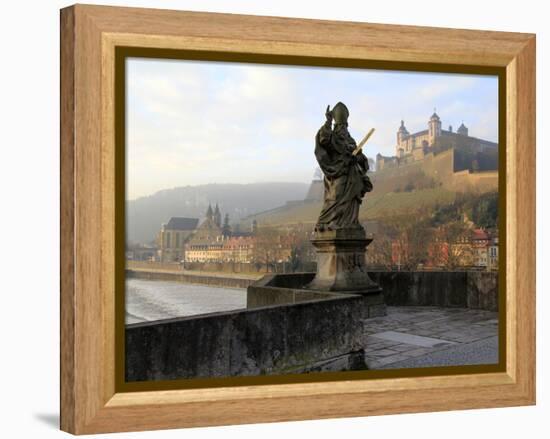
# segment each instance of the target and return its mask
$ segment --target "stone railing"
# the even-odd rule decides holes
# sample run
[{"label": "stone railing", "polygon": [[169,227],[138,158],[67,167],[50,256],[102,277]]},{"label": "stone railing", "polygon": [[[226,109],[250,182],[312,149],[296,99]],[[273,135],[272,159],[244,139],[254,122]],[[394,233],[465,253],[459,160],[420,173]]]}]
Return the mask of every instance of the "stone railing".
[{"label": "stone railing", "polygon": [[174,281],[192,284],[207,285],[214,287],[241,288],[246,288],[256,280],[255,278],[242,277],[225,275],[221,275],[214,273],[206,273],[202,274],[198,273],[162,271],[163,270],[153,270],[127,269],[126,274],[127,278],[132,278],[163,281]]},{"label": "stone railing", "polygon": [[[498,311],[498,274],[494,272],[431,272],[427,271],[411,272],[402,271],[398,272],[378,271],[369,273],[372,279],[382,287],[385,304],[391,306],[427,306],[458,307]],[[301,288],[313,278],[315,273],[296,273],[280,275],[269,275],[248,287],[247,307],[265,306],[307,300],[317,292]]]},{"label": "stone railing", "polygon": [[386,304],[390,306],[427,306],[460,307],[493,311],[498,311],[499,300],[498,287],[498,272],[459,271],[453,272],[434,272],[426,271],[408,272],[404,271],[398,272],[390,272],[380,271],[370,273],[373,280],[382,287]]},{"label": "stone railing", "polygon": [[[243,310],[126,325],[126,377],[127,381],[166,380],[184,378],[215,377],[297,373],[316,371],[356,370],[365,368],[363,338],[365,319],[384,315],[385,305],[376,301],[376,295],[358,295],[308,291],[295,287],[306,285],[313,277],[315,273],[296,273],[292,274],[266,276],[248,287],[247,309]],[[480,308],[490,310],[498,310],[498,278],[496,273],[482,272],[372,272],[371,277],[383,287],[386,305],[406,305]],[[167,273],[149,273],[135,271],[138,275],[163,276]],[[174,279],[181,274],[168,273]],[[219,282],[219,278],[212,278],[212,282]]]},{"label": "stone railing", "polygon": [[190,317],[126,325],[126,381],[163,380],[186,378],[241,376],[298,373],[329,370],[357,370],[366,368],[362,343],[364,318],[368,316],[368,304],[362,296],[341,294],[337,297],[329,296],[312,301]]}]

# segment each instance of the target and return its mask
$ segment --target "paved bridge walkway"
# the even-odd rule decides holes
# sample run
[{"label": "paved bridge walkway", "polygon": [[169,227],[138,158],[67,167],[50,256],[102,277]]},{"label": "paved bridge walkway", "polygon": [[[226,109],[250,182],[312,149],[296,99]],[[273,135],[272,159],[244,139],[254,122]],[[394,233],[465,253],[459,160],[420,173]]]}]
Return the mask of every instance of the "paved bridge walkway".
[{"label": "paved bridge walkway", "polygon": [[378,369],[424,367],[475,364],[493,364],[498,362],[498,313],[489,311],[459,308],[420,307],[408,306],[406,307],[388,307],[388,316],[365,320],[365,359],[370,369]]}]

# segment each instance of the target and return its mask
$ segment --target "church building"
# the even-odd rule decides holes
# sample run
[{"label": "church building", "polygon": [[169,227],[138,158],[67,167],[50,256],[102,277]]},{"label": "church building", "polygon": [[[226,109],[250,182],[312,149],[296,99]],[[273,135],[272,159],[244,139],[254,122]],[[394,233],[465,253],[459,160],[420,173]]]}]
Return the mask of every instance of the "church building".
[{"label": "church building", "polygon": [[162,225],[161,229],[157,237],[158,255],[159,262],[179,262],[184,259],[184,245],[196,228],[199,220],[197,218],[175,217],[171,217],[168,223]]}]

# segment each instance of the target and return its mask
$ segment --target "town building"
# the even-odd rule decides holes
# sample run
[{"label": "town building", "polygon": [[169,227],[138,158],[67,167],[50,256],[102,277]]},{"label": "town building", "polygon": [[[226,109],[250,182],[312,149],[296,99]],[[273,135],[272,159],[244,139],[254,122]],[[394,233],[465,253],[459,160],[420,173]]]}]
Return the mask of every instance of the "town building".
[{"label": "town building", "polygon": [[405,237],[398,237],[391,241],[391,263],[399,270],[403,266],[409,269],[446,270],[464,269],[469,270],[484,270],[489,271],[498,270],[498,231],[489,231],[479,228],[471,228],[455,236],[448,236],[444,227],[434,230],[433,240],[427,243],[425,254],[421,249],[417,249],[416,255]]},{"label": "town building", "polygon": [[183,259],[187,262],[206,262],[217,261],[221,256],[221,250],[223,238],[223,234],[221,226],[221,213],[217,204],[214,211],[209,203],[206,215],[205,220],[195,229],[185,245],[185,254]]},{"label": "town building", "polygon": [[481,229],[476,229],[472,231],[471,240],[473,251],[473,265],[476,267],[483,268],[487,269],[488,265],[489,253],[489,246],[490,240],[489,236],[485,230]]},{"label": "town building", "polygon": [[212,263],[235,262],[250,263],[253,255],[254,239],[253,232],[246,232],[232,231],[229,222],[229,214],[225,215],[223,225],[221,220],[222,216],[218,204],[213,211],[209,204],[205,220],[195,230],[185,246],[185,262]]},{"label": "town building", "polygon": [[499,249],[498,251],[499,241],[498,236],[494,236],[491,240],[488,246],[488,262],[487,269],[491,271],[496,271],[499,267]]},{"label": "town building", "polygon": [[255,238],[252,236],[236,236],[225,239],[223,245],[222,262],[251,263],[253,259]]}]

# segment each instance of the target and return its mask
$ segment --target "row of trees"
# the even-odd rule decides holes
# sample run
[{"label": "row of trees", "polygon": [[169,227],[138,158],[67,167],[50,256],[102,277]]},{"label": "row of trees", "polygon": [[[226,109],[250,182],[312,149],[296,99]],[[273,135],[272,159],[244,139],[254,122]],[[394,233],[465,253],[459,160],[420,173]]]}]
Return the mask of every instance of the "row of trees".
[{"label": "row of trees", "polygon": [[379,229],[369,249],[369,264],[385,268],[393,268],[397,265],[402,269],[416,269],[420,266],[433,266],[452,270],[469,264],[474,257],[470,237],[473,228],[498,229],[498,196],[495,192],[481,195],[467,194],[458,194],[454,203],[433,208],[419,207],[413,214],[388,216],[379,222]]},{"label": "row of trees", "polygon": [[429,218],[423,217],[419,211],[417,216],[397,216],[386,220],[381,226],[368,250],[368,264],[382,268],[389,269],[398,268],[404,270],[414,270],[424,266],[432,266],[451,270],[466,265],[468,261],[472,259],[472,248],[468,241],[468,236],[470,229],[465,222],[455,222],[435,228],[430,226]]},{"label": "row of trees", "polygon": [[[413,270],[423,266],[433,266],[452,270],[466,265],[473,257],[469,238],[472,228],[498,229],[498,193],[478,194],[457,194],[455,203],[428,207],[420,207],[413,213],[386,216],[378,221],[379,225],[375,238],[368,249],[368,261],[370,265],[386,269],[394,269]],[[305,225],[301,224],[284,230],[275,227],[263,226],[258,228],[253,249],[252,260],[257,270],[274,271],[277,264],[285,264],[285,270],[292,271],[310,270],[316,259],[315,252],[310,240],[312,236],[311,224]]]},{"label": "row of trees", "polygon": [[302,271],[307,267],[311,268],[310,264],[314,259],[314,250],[310,241],[311,235],[311,226],[298,226],[290,230],[283,230],[267,226],[259,227],[255,236],[255,241],[252,255],[252,259],[258,271],[263,268],[266,272],[271,271],[275,271],[276,264],[285,264],[289,271]]}]

